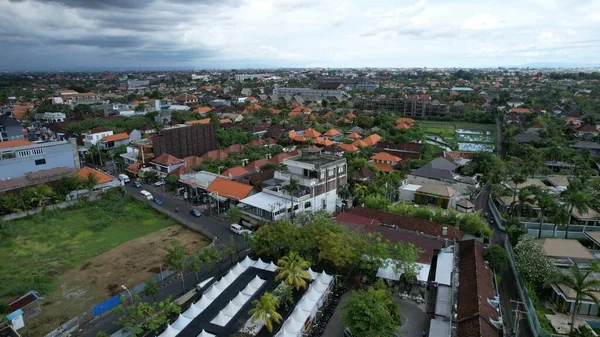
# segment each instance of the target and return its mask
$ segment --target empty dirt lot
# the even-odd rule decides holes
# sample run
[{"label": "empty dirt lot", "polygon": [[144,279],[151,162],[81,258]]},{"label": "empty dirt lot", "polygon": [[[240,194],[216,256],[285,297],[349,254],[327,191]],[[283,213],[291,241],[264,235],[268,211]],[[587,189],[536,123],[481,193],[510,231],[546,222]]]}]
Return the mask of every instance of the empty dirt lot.
[{"label": "empty dirt lot", "polygon": [[69,270],[57,278],[55,286],[57,290],[46,296],[42,302],[42,314],[30,322],[28,336],[40,336],[52,330],[62,323],[108,298],[122,285],[132,287],[159,272],[162,259],[166,253],[165,248],[169,247],[173,239],[179,241],[189,254],[199,250],[209,244],[205,237],[181,226],[175,225],[127,242],[109,251],[88,260],[78,268]]}]

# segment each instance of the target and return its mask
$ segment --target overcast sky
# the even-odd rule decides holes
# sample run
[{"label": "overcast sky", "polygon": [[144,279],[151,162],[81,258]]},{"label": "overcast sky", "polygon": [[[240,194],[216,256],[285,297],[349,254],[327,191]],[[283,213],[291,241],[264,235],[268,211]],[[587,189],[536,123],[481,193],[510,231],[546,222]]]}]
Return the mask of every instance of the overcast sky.
[{"label": "overcast sky", "polygon": [[470,1],[418,0],[169,0],[0,0],[0,70],[40,70],[90,68],[146,68],[150,67],[185,68],[302,67],[480,67],[556,63],[574,65],[600,65],[600,0],[476,0]]}]

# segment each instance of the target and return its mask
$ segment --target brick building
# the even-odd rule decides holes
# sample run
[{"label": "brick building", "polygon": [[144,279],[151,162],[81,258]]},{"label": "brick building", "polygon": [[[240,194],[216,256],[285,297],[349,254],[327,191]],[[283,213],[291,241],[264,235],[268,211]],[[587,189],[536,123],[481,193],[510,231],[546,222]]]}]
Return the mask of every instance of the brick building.
[{"label": "brick building", "polygon": [[183,158],[191,156],[201,156],[207,152],[214,150],[218,148],[215,126],[211,124],[203,125],[196,125],[167,129],[163,130],[156,136],[152,138],[155,158],[166,152],[178,158]]}]

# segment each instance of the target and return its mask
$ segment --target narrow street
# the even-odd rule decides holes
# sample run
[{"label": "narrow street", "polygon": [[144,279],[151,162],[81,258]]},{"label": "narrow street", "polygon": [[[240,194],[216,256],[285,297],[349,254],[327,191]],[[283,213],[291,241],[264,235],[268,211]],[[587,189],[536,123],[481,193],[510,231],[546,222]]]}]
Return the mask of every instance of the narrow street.
[{"label": "narrow street", "polygon": [[[511,332],[515,323],[515,316],[514,311],[517,304],[510,301],[520,301],[520,299],[517,287],[516,275],[513,274],[511,268],[507,268],[506,272],[500,277],[501,282],[498,287],[502,311],[504,325],[507,336],[515,336]],[[475,202],[476,208],[484,214],[491,214],[488,202],[491,191],[491,185],[487,184],[478,197]],[[504,242],[507,238],[505,231],[500,228],[496,222],[487,220],[494,231],[490,240],[492,244],[497,244],[504,247]],[[519,337],[525,337],[534,336],[530,330],[526,320],[522,319],[519,323]],[[519,305],[521,310],[525,310],[524,305]]]}]

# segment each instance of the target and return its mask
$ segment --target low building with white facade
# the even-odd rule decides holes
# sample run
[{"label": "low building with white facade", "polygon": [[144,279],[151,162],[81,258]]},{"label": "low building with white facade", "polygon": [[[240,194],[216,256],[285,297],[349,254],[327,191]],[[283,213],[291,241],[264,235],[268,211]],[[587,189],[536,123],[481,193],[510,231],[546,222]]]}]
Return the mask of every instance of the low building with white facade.
[{"label": "low building with white facade", "polygon": [[104,138],[113,135],[113,131],[109,129],[103,128],[95,128],[86,133],[83,133],[84,139],[83,138],[84,146],[88,148],[93,145],[95,145]]}]

